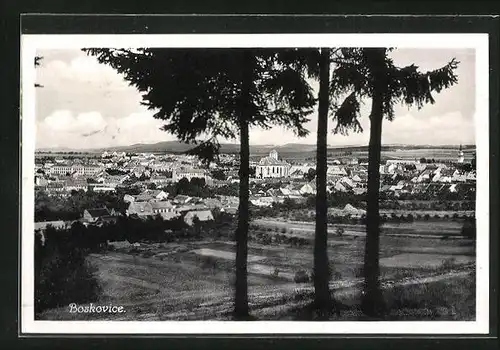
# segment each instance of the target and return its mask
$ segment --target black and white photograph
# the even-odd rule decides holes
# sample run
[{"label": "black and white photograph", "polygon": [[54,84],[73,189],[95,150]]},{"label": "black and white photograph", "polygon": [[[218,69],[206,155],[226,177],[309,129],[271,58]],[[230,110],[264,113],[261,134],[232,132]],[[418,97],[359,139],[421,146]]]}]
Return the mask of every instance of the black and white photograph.
[{"label": "black and white photograph", "polygon": [[317,334],[402,333],[488,333],[488,283],[489,279],[488,40],[487,34],[334,34],[138,35],[22,35],[22,253],[21,310],[23,331],[41,333],[313,333]]}]

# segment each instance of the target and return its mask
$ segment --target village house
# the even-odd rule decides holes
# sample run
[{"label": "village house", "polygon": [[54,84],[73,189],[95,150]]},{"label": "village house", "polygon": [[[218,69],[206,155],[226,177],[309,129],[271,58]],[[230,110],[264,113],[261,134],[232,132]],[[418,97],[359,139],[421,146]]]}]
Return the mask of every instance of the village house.
[{"label": "village house", "polygon": [[295,179],[303,179],[305,177],[306,173],[301,169],[295,169],[294,171],[289,174],[290,178]]},{"label": "village house", "polygon": [[115,211],[114,209],[109,210],[108,208],[104,207],[102,208],[85,209],[82,218],[82,222],[89,224],[91,223],[95,223],[100,219],[112,216],[116,216],[118,215]]},{"label": "village house", "polygon": [[187,225],[192,226],[196,217],[200,222],[204,222],[213,221],[214,219],[212,212],[209,210],[205,210],[201,211],[191,211],[186,213],[184,217],[184,221]]},{"label": "village house", "polygon": [[266,191],[266,195],[269,196],[274,197],[278,197],[282,195],[281,190],[279,189],[271,188]]},{"label": "village house", "polygon": [[168,201],[157,201],[151,203],[152,207],[153,214],[169,213],[174,211],[174,206]]},{"label": "village house", "polygon": [[165,175],[154,175],[150,177],[149,182],[154,184],[157,185],[162,185],[166,184],[171,183],[173,182],[173,178],[164,176]]},{"label": "village house", "polygon": [[466,177],[466,181],[469,182],[475,182],[476,180],[476,173],[475,171],[471,171],[467,173]]},{"label": "village house", "polygon": [[466,173],[457,169],[456,169],[452,175],[452,181],[455,182],[465,182],[467,181],[467,177]]},{"label": "village house", "polygon": [[115,183],[92,183],[94,184],[89,184],[89,188],[96,192],[116,192],[116,188],[117,184]]},{"label": "village house", "polygon": [[271,207],[274,201],[273,198],[275,197],[251,197],[250,199],[250,203],[253,205],[260,207]]},{"label": "village house", "polygon": [[188,204],[180,206],[175,207],[174,210],[176,213],[180,214],[184,214],[190,211],[202,211],[210,209],[204,204],[202,203],[198,204]]},{"label": "village house", "polygon": [[300,191],[303,185],[301,184],[295,184],[293,183],[279,189],[279,192],[275,191],[274,190],[270,192],[268,191],[271,195],[279,196],[283,196],[289,198],[297,198],[302,196],[301,191]]},{"label": "village house", "polygon": [[153,215],[153,207],[151,202],[131,202],[129,205],[128,209],[126,211],[126,215],[129,216],[136,215],[141,218],[151,216]]},{"label": "village house", "polygon": [[346,176],[347,174],[346,170],[344,167],[337,165],[331,165],[333,166],[328,166],[327,171],[327,176]]},{"label": "village house", "polygon": [[46,191],[50,194],[59,194],[65,191],[66,191],[63,182],[57,181],[53,181],[55,182],[49,182],[45,188]]},{"label": "village house", "polygon": [[145,196],[143,197],[146,198],[150,198],[150,200],[161,201],[166,200],[168,197],[168,193],[162,190],[147,190],[140,194]]},{"label": "village house", "polygon": [[203,200],[203,204],[204,204],[210,209],[221,209],[223,206],[222,202],[219,200],[215,198],[207,198]]},{"label": "village house", "polygon": [[35,185],[38,186],[45,186],[47,185],[49,181],[42,176],[35,176]]},{"label": "village house", "polygon": [[316,194],[316,184],[314,180],[310,182],[303,185],[300,189],[300,194],[303,195],[312,195]]},{"label": "village house", "polygon": [[68,178],[64,180],[64,190],[69,192],[75,190],[77,191],[82,190],[87,191],[89,186],[89,185],[86,179],[80,179]]},{"label": "village house", "polygon": [[167,199],[169,195],[168,193],[162,190],[150,190],[151,195],[156,199],[162,201]]},{"label": "village house", "polygon": [[123,201],[126,203],[130,203],[135,201],[135,196],[129,194],[125,194],[123,198]]},{"label": "village house", "polygon": [[192,197],[191,197],[184,195],[177,195],[173,200],[173,202],[177,204],[182,205],[189,203],[191,200],[192,202]]}]

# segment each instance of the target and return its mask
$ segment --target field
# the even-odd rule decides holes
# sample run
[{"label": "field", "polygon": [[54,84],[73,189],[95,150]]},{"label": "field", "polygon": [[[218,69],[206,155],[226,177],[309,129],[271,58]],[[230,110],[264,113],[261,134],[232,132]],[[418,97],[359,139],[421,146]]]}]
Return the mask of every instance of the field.
[{"label": "field", "polygon": [[[71,314],[64,308],[49,310],[40,315],[41,319],[64,319],[151,320],[226,319],[232,306],[234,269],[234,242],[210,239],[205,241],[177,243],[141,243],[139,247],[125,247],[89,256],[89,260],[96,265],[103,292],[98,303],[111,303],[124,306],[126,314]],[[475,248],[472,241],[461,239],[449,239],[445,240],[432,238],[438,234],[456,235],[460,228],[451,221],[440,225],[401,224],[383,228],[387,232],[412,231],[415,235],[382,235],[380,256],[382,281],[387,284],[403,279],[434,278],[433,282],[439,282],[442,274],[455,273],[475,264]],[[282,313],[275,309],[286,305],[298,294],[312,291],[312,282],[296,283],[293,279],[300,269],[310,275],[313,264],[312,246],[293,247],[285,244],[263,245],[250,240],[249,247],[248,272],[249,301],[253,313],[265,319],[274,319]],[[339,295],[349,295],[351,299],[357,295],[362,278],[361,272],[364,244],[364,238],[359,227],[350,227],[342,237],[330,234],[328,251],[332,270],[331,288]],[[311,238],[313,234],[307,224],[293,225],[297,235]],[[277,224],[262,221],[261,225]],[[285,319],[290,315],[286,313],[281,316]]]},{"label": "field", "polygon": [[[461,235],[462,223],[458,221],[428,220],[430,221],[417,221],[410,223],[385,223],[381,224],[381,235],[411,236],[416,237],[441,237],[454,238]],[[257,219],[252,222],[262,228],[278,230],[281,232],[290,234],[305,238],[312,238],[314,231],[314,222],[297,222],[283,221],[272,218],[270,219]],[[366,234],[364,225],[358,224],[337,224],[335,225],[329,225],[329,237],[334,238],[337,236],[337,228],[344,228],[343,235],[350,236],[360,236],[364,237]]]}]

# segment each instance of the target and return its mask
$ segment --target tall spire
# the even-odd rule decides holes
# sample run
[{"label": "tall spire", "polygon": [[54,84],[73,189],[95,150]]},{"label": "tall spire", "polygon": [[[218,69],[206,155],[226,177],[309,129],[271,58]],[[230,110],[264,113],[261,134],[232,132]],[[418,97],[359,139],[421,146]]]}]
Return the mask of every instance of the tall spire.
[{"label": "tall spire", "polygon": [[458,157],[457,162],[459,163],[463,163],[464,161],[464,153],[462,149],[462,145],[460,144],[458,155]]}]

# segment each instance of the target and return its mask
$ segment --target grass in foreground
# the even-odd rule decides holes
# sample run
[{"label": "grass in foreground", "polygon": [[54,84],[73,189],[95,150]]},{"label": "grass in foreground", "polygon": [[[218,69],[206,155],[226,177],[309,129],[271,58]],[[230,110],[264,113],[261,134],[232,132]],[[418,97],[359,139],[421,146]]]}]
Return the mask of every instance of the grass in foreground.
[{"label": "grass in foreground", "polygon": [[[465,277],[458,277],[446,280],[418,285],[397,286],[384,290],[384,298],[387,304],[387,315],[381,320],[394,321],[426,321],[430,320],[443,321],[471,321],[475,319],[475,296],[476,292],[475,285],[475,273],[473,272]],[[361,312],[359,306],[359,296],[337,297],[337,307],[339,314],[333,312],[329,320],[348,321],[370,321]],[[277,319],[309,321],[315,321],[320,319],[311,305],[307,305],[289,309],[283,315],[277,315]]]}]

